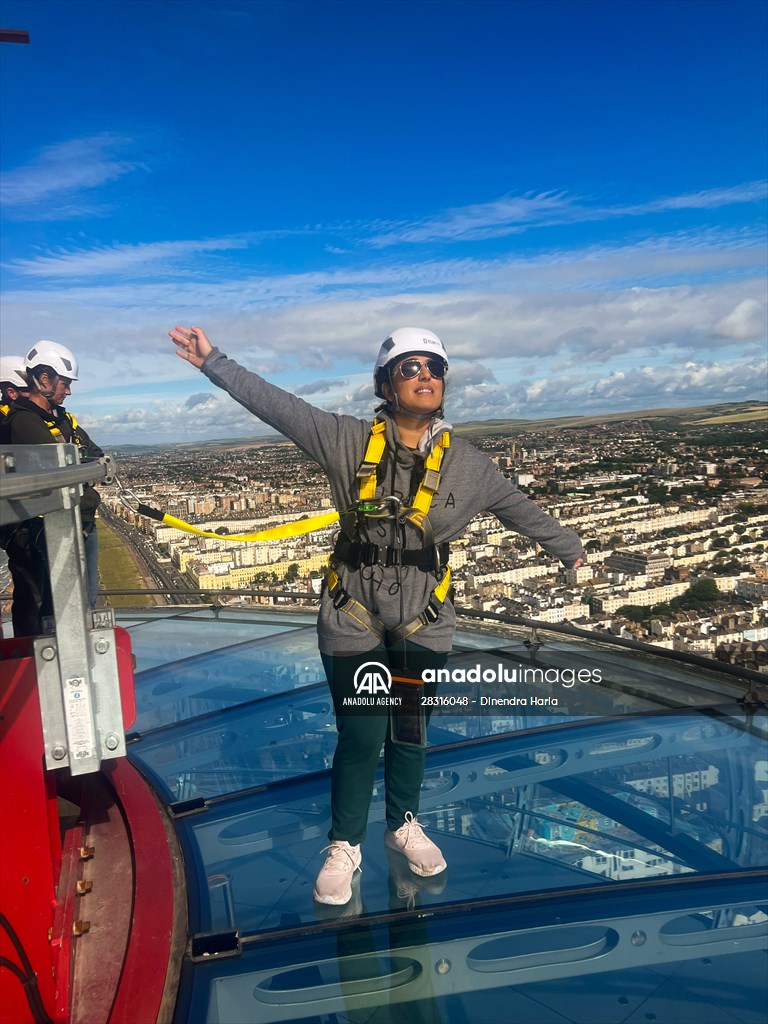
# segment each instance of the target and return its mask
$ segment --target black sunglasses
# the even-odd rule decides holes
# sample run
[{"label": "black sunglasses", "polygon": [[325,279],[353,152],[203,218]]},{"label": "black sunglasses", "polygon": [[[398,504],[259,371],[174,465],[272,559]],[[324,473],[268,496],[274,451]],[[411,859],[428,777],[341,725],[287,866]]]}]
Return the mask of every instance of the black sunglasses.
[{"label": "black sunglasses", "polygon": [[447,368],[445,363],[442,359],[430,358],[423,360],[413,358],[409,358],[402,361],[396,368],[404,380],[412,379],[418,376],[425,365],[432,378],[443,379]]}]

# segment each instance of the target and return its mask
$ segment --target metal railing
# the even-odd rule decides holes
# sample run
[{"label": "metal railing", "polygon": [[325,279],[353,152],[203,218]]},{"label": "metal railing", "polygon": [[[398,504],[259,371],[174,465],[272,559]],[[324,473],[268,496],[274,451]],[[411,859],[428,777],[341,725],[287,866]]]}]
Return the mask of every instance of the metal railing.
[{"label": "metal railing", "polygon": [[[606,645],[689,666],[696,666],[755,684],[762,700],[768,700],[768,676],[743,667],[691,653],[672,650],[598,631],[593,631],[565,623],[548,623],[525,617],[482,611],[455,606],[457,618],[479,626],[496,625],[526,630],[526,643],[534,647],[539,647],[556,637],[566,637],[599,645]],[[313,591],[304,592],[277,590],[233,589],[212,590],[191,588],[176,592],[176,596],[209,599],[205,604],[166,606],[175,615],[198,613],[207,608],[216,618],[223,610],[231,613],[269,610],[295,611],[304,606],[316,606],[321,596]],[[100,591],[99,597],[121,596],[168,595],[168,588],[112,589]],[[232,605],[216,601],[221,597],[244,597],[255,601],[268,600],[270,604]]]}]

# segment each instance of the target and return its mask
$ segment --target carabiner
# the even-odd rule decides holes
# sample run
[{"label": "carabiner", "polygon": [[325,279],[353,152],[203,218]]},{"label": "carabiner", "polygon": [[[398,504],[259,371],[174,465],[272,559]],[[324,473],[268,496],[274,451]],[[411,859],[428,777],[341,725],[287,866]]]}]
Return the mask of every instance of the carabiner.
[{"label": "carabiner", "polygon": [[[135,494],[135,493],[125,486],[115,473],[114,481],[119,490],[119,499],[123,505],[135,514],[139,514],[140,499]],[[132,500],[135,504],[131,504]]]}]

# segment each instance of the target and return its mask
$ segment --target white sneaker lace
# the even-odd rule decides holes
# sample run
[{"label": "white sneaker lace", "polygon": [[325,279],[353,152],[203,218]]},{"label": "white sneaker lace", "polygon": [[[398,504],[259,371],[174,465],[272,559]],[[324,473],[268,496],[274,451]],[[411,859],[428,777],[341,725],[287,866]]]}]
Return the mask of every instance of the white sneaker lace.
[{"label": "white sneaker lace", "polygon": [[323,853],[329,851],[322,870],[331,873],[342,873],[348,870],[348,867],[340,862],[333,864],[333,860],[339,854],[344,854],[351,863],[353,871],[358,870],[362,873],[362,867],[355,863],[355,859],[351,848],[334,841],[319,852]]},{"label": "white sneaker lace", "polygon": [[423,827],[410,811],[405,814],[405,822],[395,833],[399,839],[403,839],[404,848],[418,849],[433,845],[431,841],[424,833]]}]

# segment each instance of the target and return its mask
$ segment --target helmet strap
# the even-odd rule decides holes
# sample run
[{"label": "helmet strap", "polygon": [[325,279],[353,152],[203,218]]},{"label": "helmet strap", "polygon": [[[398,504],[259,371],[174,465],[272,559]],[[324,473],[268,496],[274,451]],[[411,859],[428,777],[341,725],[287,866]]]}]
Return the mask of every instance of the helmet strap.
[{"label": "helmet strap", "polygon": [[44,390],[40,382],[40,376],[36,377],[33,374],[33,380],[36,386],[38,393],[43,397],[48,400],[52,399],[60,376],[54,373],[50,374],[44,371],[53,381],[52,385],[49,390]]}]

